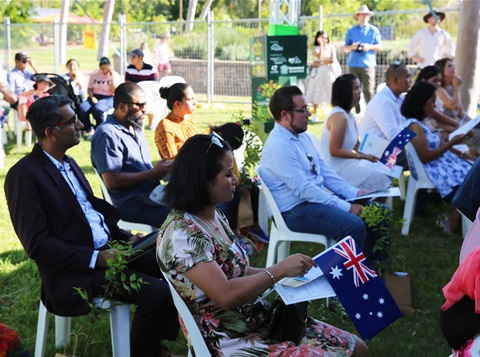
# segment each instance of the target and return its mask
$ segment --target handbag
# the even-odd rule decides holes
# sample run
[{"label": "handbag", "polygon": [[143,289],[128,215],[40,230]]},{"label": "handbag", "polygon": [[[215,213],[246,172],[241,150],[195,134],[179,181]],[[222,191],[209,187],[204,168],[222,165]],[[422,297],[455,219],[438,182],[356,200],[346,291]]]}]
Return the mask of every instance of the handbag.
[{"label": "handbag", "polygon": [[413,292],[412,278],[406,270],[406,259],[402,256],[398,256],[392,260],[392,266],[395,261],[400,261],[403,265],[403,271],[396,271],[392,274],[385,274],[385,284],[390,293],[403,314],[410,314],[414,312],[415,308]]},{"label": "handbag", "polygon": [[308,301],[287,305],[283,301],[280,296],[277,296],[269,311],[271,318],[268,324],[268,338],[281,342],[286,341],[290,341],[297,345],[300,343],[305,333],[308,307]]}]

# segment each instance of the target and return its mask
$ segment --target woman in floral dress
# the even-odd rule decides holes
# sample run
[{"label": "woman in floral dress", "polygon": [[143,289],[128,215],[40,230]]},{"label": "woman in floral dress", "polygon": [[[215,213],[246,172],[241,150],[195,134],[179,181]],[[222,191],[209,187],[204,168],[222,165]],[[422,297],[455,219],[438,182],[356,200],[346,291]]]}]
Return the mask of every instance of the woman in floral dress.
[{"label": "woman in floral dress", "polygon": [[[197,135],[189,139],[180,150],[173,164],[170,181],[165,190],[165,202],[171,206],[172,210],[160,230],[157,243],[157,259],[162,270],[166,273],[194,316],[210,351],[213,356],[368,356],[368,349],[363,341],[349,333],[309,317],[304,337],[299,346],[287,341],[267,340],[265,333],[260,326],[269,303],[258,297],[284,277],[303,276],[315,263],[311,258],[302,254],[291,255],[281,262],[266,269],[250,267],[246,253],[231,230],[225,216],[216,208],[218,204],[232,200],[237,179],[233,173],[233,156],[229,145],[214,133],[210,135]],[[256,300],[255,309],[251,308]]]},{"label": "woman in floral dress", "polygon": [[[429,126],[427,120],[430,114],[434,110],[436,97],[435,92],[435,86],[425,81],[420,81],[415,84],[406,96],[401,108],[402,115],[409,119],[406,124],[416,135],[411,141],[420,160],[423,164],[426,173],[446,203],[451,203],[455,193],[464,180],[471,167],[470,163],[465,160],[476,160],[467,153],[463,153],[452,147],[463,142],[468,138],[471,134],[458,135],[447,141],[443,141],[439,132]],[[461,217],[453,205],[448,212],[439,216],[436,223],[447,233],[452,233],[459,225]]]}]

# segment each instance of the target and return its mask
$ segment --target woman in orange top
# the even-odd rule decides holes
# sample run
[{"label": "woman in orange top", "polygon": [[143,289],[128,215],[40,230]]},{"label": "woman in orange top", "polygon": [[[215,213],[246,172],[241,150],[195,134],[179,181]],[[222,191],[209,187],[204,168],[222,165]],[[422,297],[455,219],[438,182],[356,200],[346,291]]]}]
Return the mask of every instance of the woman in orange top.
[{"label": "woman in orange top", "polygon": [[178,151],[183,145],[186,140],[192,136],[201,133],[195,123],[188,119],[188,115],[195,112],[197,102],[194,97],[194,93],[192,87],[185,83],[176,83],[168,87],[164,87],[160,88],[160,96],[167,101],[167,106],[171,111],[158,125],[155,131],[155,142],[160,155],[164,159],[171,160],[177,155]]}]

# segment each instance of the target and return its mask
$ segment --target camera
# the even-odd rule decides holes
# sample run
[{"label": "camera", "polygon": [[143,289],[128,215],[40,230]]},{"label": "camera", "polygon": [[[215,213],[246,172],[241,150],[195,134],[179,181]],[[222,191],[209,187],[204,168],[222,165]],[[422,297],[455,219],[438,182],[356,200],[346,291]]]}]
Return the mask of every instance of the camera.
[{"label": "camera", "polygon": [[360,43],[355,51],[358,52],[363,52],[363,45],[364,44]]}]

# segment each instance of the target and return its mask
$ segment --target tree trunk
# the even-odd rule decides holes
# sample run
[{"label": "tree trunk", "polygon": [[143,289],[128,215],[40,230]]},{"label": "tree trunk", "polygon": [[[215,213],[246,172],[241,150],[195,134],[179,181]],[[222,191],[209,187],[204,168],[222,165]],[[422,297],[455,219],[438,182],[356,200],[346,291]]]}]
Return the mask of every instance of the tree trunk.
[{"label": "tree trunk", "polygon": [[67,37],[67,26],[69,14],[70,0],[63,0],[62,3],[60,17],[60,40],[59,55],[59,59],[60,63],[65,64],[66,60]]},{"label": "tree trunk", "polygon": [[198,1],[199,0],[189,0],[186,22],[186,26],[185,30],[188,31],[193,31],[193,22],[195,18],[195,14]]},{"label": "tree trunk", "polygon": [[463,81],[461,88],[461,92],[462,105],[471,117],[475,117],[476,113],[480,86],[480,49],[479,45],[480,37],[480,1],[472,1],[468,0],[461,2],[461,6],[459,20],[459,27],[457,43],[456,62],[457,71],[461,77]]},{"label": "tree trunk", "polygon": [[108,57],[109,36],[115,1],[116,0],[107,0],[105,4],[103,22],[102,29],[99,41],[99,45],[97,57],[97,60],[100,60],[101,57]]},{"label": "tree trunk", "polygon": [[206,19],[208,13],[210,8],[213,1],[214,0],[207,0],[203,9],[202,10],[201,15],[200,13],[199,19],[203,19],[202,20]]}]

